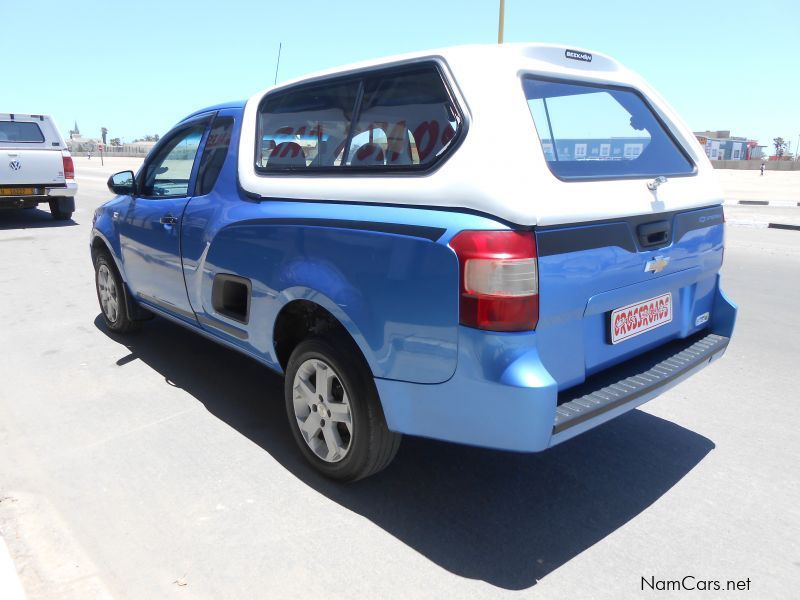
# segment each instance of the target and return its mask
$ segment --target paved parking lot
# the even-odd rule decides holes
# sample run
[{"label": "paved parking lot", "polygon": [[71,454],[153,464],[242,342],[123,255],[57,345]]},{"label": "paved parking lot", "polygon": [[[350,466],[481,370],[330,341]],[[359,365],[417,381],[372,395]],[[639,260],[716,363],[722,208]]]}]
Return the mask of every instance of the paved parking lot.
[{"label": "paved parking lot", "polygon": [[[767,226],[771,223],[791,226],[796,228],[800,227],[800,171],[766,171],[762,177],[759,171],[743,170],[717,170],[717,174],[725,192],[726,202],[726,215],[728,222],[739,226],[754,227]],[[748,203],[743,206],[740,202]]]},{"label": "paved parking lot", "polygon": [[[123,338],[108,334],[99,317],[87,244],[93,208],[109,196],[104,183],[110,172],[139,164],[133,159],[108,159],[103,169],[96,159],[76,159],[80,190],[74,221],[55,224],[44,210],[0,212],[0,529],[29,598],[278,598],[294,596],[330,598],[487,598],[514,594],[539,598],[618,598],[654,595],[641,579],[750,580],[748,598],[796,598],[800,571],[800,511],[797,364],[800,353],[800,233],[735,224],[729,228],[723,275],[726,290],[740,305],[739,325],[726,358],[642,408],[543,454],[519,455],[406,438],[395,463],[379,476],[345,487],[317,477],[303,464],[285,423],[280,378],[252,361],[158,318],[148,323],[140,333]],[[753,220],[734,206],[727,210],[728,219]]]}]

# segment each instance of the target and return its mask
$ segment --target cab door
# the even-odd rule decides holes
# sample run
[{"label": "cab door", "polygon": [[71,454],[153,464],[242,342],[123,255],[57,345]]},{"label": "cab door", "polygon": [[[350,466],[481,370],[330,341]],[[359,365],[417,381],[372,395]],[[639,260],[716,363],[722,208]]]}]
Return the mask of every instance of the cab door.
[{"label": "cab door", "polygon": [[120,223],[121,252],[128,285],[137,300],[165,311],[183,319],[196,320],[188,300],[181,262],[180,234],[184,212],[194,185],[200,148],[212,117],[204,117],[182,124],[169,134],[143,166],[137,177],[137,192],[131,199],[126,213]]}]

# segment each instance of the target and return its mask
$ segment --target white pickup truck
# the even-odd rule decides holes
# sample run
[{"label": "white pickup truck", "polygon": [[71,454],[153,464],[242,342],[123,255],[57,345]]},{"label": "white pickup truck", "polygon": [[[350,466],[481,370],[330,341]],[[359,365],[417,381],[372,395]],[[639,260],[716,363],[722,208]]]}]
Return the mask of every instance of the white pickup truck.
[{"label": "white pickup truck", "polygon": [[77,191],[77,185],[74,179],[74,167],[72,158],[52,118],[45,115],[27,115],[0,113],[0,208],[33,208],[40,203],[48,203],[53,219],[67,221],[75,210],[74,197]]}]

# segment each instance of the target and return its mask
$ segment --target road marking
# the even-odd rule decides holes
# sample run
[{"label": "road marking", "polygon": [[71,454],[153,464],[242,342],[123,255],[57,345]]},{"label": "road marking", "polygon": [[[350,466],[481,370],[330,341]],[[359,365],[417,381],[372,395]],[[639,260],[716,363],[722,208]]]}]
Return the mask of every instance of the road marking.
[{"label": "road marking", "polygon": [[9,551],[2,536],[0,536],[0,598],[7,600],[24,600],[27,599]]},{"label": "road marking", "polygon": [[36,239],[31,235],[29,236],[21,236],[5,238],[0,238],[0,242],[19,241],[23,241]]},{"label": "road marking", "polygon": [[727,219],[726,224],[736,227],[763,228],[767,228],[768,223],[756,221],[741,219],[731,219]]},{"label": "road marking", "polygon": [[81,174],[76,177],[76,180],[79,184],[81,180],[88,180],[107,181],[110,176],[85,175]]}]

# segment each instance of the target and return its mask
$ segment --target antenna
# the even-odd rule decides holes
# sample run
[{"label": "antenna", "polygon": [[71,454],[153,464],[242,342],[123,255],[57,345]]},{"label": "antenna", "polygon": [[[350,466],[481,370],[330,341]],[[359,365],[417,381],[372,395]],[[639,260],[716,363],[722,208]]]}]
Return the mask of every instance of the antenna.
[{"label": "antenna", "polygon": [[280,42],[276,64],[276,68],[274,81],[274,85],[278,84],[277,83],[278,72],[280,61],[281,54],[282,42]]}]

